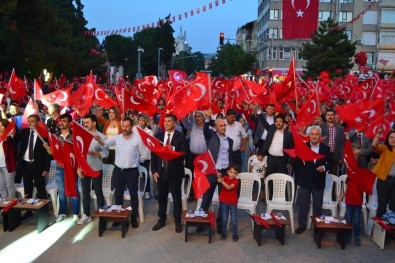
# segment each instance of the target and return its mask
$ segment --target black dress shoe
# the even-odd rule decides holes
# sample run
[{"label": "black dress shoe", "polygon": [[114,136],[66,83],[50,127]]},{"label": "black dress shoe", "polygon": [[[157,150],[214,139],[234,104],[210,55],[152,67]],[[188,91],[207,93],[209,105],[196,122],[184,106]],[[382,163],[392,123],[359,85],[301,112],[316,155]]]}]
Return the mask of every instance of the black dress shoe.
[{"label": "black dress shoe", "polygon": [[112,225],[112,227],[116,227],[122,224],[121,223],[121,222],[113,222]]},{"label": "black dress shoe", "polygon": [[24,220],[32,216],[33,215],[31,211],[26,211],[21,217],[22,220]]},{"label": "black dress shoe", "polygon": [[177,233],[181,233],[182,231],[182,227],[181,223],[175,223],[175,230]]},{"label": "black dress shoe", "polygon": [[306,229],[306,227],[300,227],[298,228],[297,228],[295,232],[297,233],[295,234],[300,234],[304,232]]},{"label": "black dress shoe", "polygon": [[166,223],[160,220],[159,220],[156,225],[151,229],[154,231],[156,231],[160,229],[166,225]]},{"label": "black dress shoe", "polygon": [[134,228],[138,228],[139,226],[139,224],[137,220],[135,219],[136,220],[132,220],[131,223],[132,227]]}]

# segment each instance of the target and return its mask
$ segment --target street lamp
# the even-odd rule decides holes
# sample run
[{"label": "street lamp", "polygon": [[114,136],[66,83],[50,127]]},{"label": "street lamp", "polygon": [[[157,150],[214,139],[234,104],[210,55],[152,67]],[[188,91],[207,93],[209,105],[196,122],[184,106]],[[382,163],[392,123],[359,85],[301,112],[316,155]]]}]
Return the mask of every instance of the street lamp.
[{"label": "street lamp", "polygon": [[161,75],[160,64],[160,57],[161,51],[165,50],[164,49],[160,47],[158,49],[158,77],[159,79]]},{"label": "street lamp", "polygon": [[140,78],[142,77],[141,72],[141,52],[144,52],[144,49],[139,46],[138,47],[137,51],[138,53],[138,68],[136,76],[136,78]]}]

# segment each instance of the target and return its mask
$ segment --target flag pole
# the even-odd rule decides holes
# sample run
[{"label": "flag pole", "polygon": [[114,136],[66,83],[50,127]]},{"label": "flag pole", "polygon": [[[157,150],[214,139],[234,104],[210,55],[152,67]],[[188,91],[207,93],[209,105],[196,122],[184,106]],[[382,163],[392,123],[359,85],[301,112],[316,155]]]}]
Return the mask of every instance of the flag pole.
[{"label": "flag pole", "polygon": [[212,98],[210,97],[212,96],[211,91],[211,84],[212,86],[211,77],[211,73],[208,73],[208,84],[209,100],[209,109],[211,109]]},{"label": "flag pole", "polygon": [[15,74],[14,70],[15,72],[15,69],[13,68],[10,79],[9,80],[8,86],[12,85],[11,84],[11,82],[13,74]]},{"label": "flag pole", "polygon": [[125,108],[125,97],[124,93],[125,91],[125,87],[123,87],[122,90],[122,108],[124,115],[126,115]]},{"label": "flag pole", "polygon": [[34,101],[36,101],[36,90],[35,83],[37,82],[35,78],[34,79],[33,90],[34,94],[33,92]]},{"label": "flag pole", "polygon": [[291,60],[293,71],[293,78],[294,88],[295,96],[295,100],[296,106],[295,104],[296,113],[298,113],[299,109],[298,104],[298,100],[296,86],[296,74],[295,61],[293,53],[292,56],[292,62]]}]

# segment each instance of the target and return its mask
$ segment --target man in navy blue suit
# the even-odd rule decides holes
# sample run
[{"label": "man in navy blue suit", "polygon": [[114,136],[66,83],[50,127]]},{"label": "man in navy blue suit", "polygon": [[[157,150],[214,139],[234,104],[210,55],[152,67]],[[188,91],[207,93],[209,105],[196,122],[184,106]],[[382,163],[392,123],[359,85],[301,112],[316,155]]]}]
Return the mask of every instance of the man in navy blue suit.
[{"label": "man in navy blue suit", "polygon": [[322,207],[326,176],[326,172],[333,166],[334,162],[329,146],[322,143],[320,143],[321,133],[321,128],[318,126],[311,126],[310,128],[309,135],[310,141],[306,143],[309,148],[316,153],[324,155],[324,158],[313,161],[303,161],[299,158],[295,158],[293,167],[296,175],[299,179],[300,193],[299,198],[299,226],[296,230],[297,235],[304,232],[307,226],[307,218],[309,207],[310,197],[312,197],[313,211],[313,216],[320,216],[322,213]]}]

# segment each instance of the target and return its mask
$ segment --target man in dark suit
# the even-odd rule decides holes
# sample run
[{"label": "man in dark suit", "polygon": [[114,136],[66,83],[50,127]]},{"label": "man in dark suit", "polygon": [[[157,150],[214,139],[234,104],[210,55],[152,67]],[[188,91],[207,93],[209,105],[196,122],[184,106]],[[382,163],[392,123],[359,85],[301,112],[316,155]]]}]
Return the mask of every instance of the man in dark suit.
[{"label": "man in dark suit", "polygon": [[[158,184],[158,201],[159,207],[158,212],[159,220],[152,230],[155,231],[165,226],[167,217],[166,214],[169,190],[172,195],[173,201],[173,214],[175,222],[175,231],[178,233],[182,232],[181,219],[182,206],[181,197],[181,188],[182,180],[185,176],[183,160],[184,162],[184,156],[168,161],[163,160],[153,152],[151,154],[151,168],[154,179]],[[168,145],[169,149],[174,151],[187,153],[187,144],[184,135],[175,129],[177,122],[176,116],[172,114],[166,114],[164,121],[165,132],[155,136],[166,145]]]},{"label": "man in dark suit", "polygon": [[[22,172],[25,193],[27,198],[32,198],[33,192],[33,186],[35,186],[37,190],[37,197],[40,199],[47,199],[47,194],[45,186],[45,176],[49,174],[51,158],[47,151],[48,145],[41,140],[38,136],[38,134],[35,128],[40,119],[38,115],[33,114],[28,117],[29,128],[23,129],[17,138],[20,140],[20,150],[18,156],[18,163]],[[23,217],[24,218],[31,216],[31,212],[26,212]]]},{"label": "man in dark suit", "polygon": [[293,148],[293,142],[292,135],[289,131],[285,130],[285,117],[281,114],[277,114],[274,119],[274,125],[271,126],[268,132],[267,137],[263,146],[262,151],[267,157],[267,168],[268,166],[267,174],[269,175],[273,173],[281,173],[288,174],[288,170],[291,166],[291,159],[289,155],[283,152],[284,149],[289,149]]},{"label": "man in dark suit", "polygon": [[303,233],[307,226],[307,214],[308,216],[310,198],[312,197],[313,211],[313,216],[320,216],[322,213],[322,206],[326,177],[326,173],[332,166],[334,162],[329,146],[322,143],[320,143],[321,133],[321,128],[318,126],[311,126],[310,128],[309,135],[310,141],[305,144],[313,151],[324,156],[324,158],[314,161],[303,161],[298,158],[295,159],[294,164],[294,170],[299,179],[299,184],[300,188],[299,193],[299,226],[296,230],[297,235]]},{"label": "man in dark suit", "polygon": [[[227,170],[230,164],[233,164],[234,160],[233,144],[233,140],[225,134],[226,130],[226,124],[225,120],[221,119],[215,119],[215,131],[209,128],[207,121],[205,124],[204,130],[203,130],[206,141],[207,147],[210,151],[216,166],[217,171],[223,176],[227,175]],[[210,184],[210,187],[203,196],[202,199],[201,208],[205,211],[207,211],[211,203],[217,184],[219,194],[222,188],[222,184],[218,184],[218,178],[216,174],[211,174],[206,176]],[[218,233],[222,233],[221,229],[222,227],[222,216],[221,209],[219,209],[217,219],[217,229]],[[199,232],[203,231],[204,228],[198,228],[197,231]]]},{"label": "man in dark suit", "polygon": [[251,120],[255,122],[256,126],[255,133],[254,132],[253,142],[256,148],[256,152],[261,151],[265,142],[268,132],[269,129],[272,124],[274,124],[274,118],[275,108],[274,104],[268,104],[266,108],[266,112],[263,112],[259,114],[255,114],[251,116]]}]

